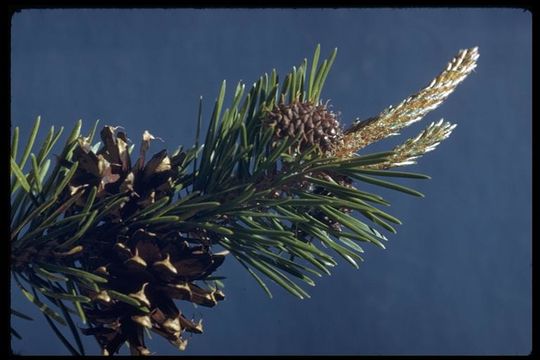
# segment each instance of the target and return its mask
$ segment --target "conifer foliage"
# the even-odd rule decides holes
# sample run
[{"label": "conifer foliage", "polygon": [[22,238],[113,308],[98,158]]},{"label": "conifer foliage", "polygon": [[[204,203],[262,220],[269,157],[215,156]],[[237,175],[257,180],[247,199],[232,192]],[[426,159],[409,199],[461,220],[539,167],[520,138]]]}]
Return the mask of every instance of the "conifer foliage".
[{"label": "conifer foliage", "polygon": [[[186,332],[202,334],[202,324],[182,312],[188,302],[212,308],[225,298],[219,268],[226,258],[236,258],[270,297],[269,280],[301,299],[309,296],[304,285],[315,286],[314,277],[329,275],[340,257],[357,268],[366,243],[385,248],[385,232],[394,232],[399,220],[383,209],[390,204],[385,199],[364,189],[366,183],[417,196],[424,195],[387,178],[428,179],[426,175],[389,169],[410,164],[448,137],[456,125],[441,121],[432,123],[417,136],[387,152],[367,153],[363,147],[397,133],[400,129],[417,121],[440,104],[476,66],[478,48],[460,51],[443,72],[425,89],[374,117],[345,127],[321,98],[322,89],[338,50],[319,64],[320,50],[318,46],[309,67],[306,60],[280,81],[275,70],[259,78],[247,93],[242,82],[235,87],[231,104],[223,111],[227,85],[223,81],[205,136],[200,138],[202,99],[200,104],[195,144],[189,148],[180,147],[172,153],[164,149],[150,156],[148,150],[156,145],[156,137],[146,131],[137,150],[122,127],[104,126],[97,137],[98,122],[85,137],[79,120],[54,158],[50,157],[64,130],[51,128],[40,148],[34,146],[40,123],[39,116],[23,149],[19,149],[19,128],[13,130],[11,146],[11,274],[22,294],[39,308],[54,333],[73,355],[85,355],[80,334],[94,336],[105,355],[114,355],[126,343],[132,355],[151,355],[146,339],[150,331],[163,337],[180,349],[187,347]],[[12,308],[11,315],[30,320],[28,316]],[[13,327],[12,337],[21,337]]]}]

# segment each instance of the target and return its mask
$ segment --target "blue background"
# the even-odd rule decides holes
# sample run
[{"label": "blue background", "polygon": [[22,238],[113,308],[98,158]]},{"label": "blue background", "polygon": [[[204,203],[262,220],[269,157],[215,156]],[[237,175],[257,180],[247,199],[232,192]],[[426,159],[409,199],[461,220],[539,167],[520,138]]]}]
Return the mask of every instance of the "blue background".
[{"label": "blue background", "polygon": [[[325,57],[336,46],[339,53],[323,92],[345,124],[357,117],[367,118],[396,103],[429,83],[461,48],[480,46],[479,67],[442,106],[399,137],[365,150],[385,150],[442,117],[459,125],[449,139],[408,169],[432,175],[432,181],[402,181],[427,195],[425,200],[385,191],[379,192],[392,202],[391,212],[405,223],[390,237],[387,250],[368,246],[360,271],[342,262],[330,277],[320,278],[309,300],[298,300],[273,285],[274,298],[270,300],[233,258],[229,258],[219,274],[226,275],[226,300],[211,310],[182,304],[187,316],[204,317],[205,334],[192,336],[186,354],[525,354],[531,351],[531,156],[532,14],[518,9],[277,9],[127,10],[34,10],[17,13],[12,19],[12,126],[19,125],[25,137],[37,114],[42,116],[42,135],[50,125],[71,127],[77,119],[83,118],[86,132],[97,118],[104,124],[123,125],[136,144],[145,128],[166,141],[153,146],[153,150],[193,144],[198,97],[203,96],[206,123],[221,81],[226,78],[230,90],[241,78],[249,86],[262,74],[276,68],[281,75],[310,55],[319,42]],[[25,340],[13,340],[12,349],[23,354],[67,354],[38,312],[13,289],[13,306],[38,318],[38,322],[12,321]],[[159,354],[178,354],[172,346],[155,336],[150,346]],[[98,351],[93,338],[85,338],[90,354]]]}]

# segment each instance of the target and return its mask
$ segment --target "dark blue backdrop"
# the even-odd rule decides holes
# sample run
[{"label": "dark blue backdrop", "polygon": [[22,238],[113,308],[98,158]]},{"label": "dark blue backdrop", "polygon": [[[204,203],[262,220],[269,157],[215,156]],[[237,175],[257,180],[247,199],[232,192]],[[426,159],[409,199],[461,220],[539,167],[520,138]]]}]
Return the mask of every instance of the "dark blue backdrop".
[{"label": "dark blue backdrop", "polygon": [[[365,260],[359,271],[340,263],[332,277],[321,278],[311,291],[312,299],[300,301],[274,286],[274,299],[268,299],[260,288],[231,257],[220,273],[229,277],[226,286],[227,300],[211,310],[184,306],[187,315],[204,316],[205,334],[191,338],[186,354],[525,354],[531,350],[531,56],[531,14],[522,10],[480,9],[357,9],[187,10],[36,10],[17,13],[12,20],[12,124],[20,126],[24,136],[37,115],[42,115],[43,130],[51,125],[71,127],[77,119],[83,118],[87,131],[96,118],[104,124],[123,125],[136,143],[145,129],[163,138],[170,149],[193,142],[198,96],[204,96],[206,121],[221,80],[227,79],[230,89],[240,78],[250,85],[259,75],[275,67],[281,74],[311,55],[318,42],[326,55],[336,46],[339,54],[322,93],[342,115],[343,122],[374,115],[426,85],[460,49],[479,45],[481,55],[477,69],[441,107],[404,134],[409,136],[442,117],[459,124],[451,138],[409,170],[431,174],[432,180],[409,183],[427,195],[423,200],[398,193],[382,192],[392,203],[391,211],[404,222],[385,250],[367,246]],[[12,341],[13,350],[25,354],[66,354],[37,311],[14,289],[12,297],[15,307],[40,319],[34,322],[12,321],[25,339]],[[153,349],[160,354],[177,354],[176,350],[162,339],[152,341]],[[93,339],[86,339],[92,353],[98,353]]]}]

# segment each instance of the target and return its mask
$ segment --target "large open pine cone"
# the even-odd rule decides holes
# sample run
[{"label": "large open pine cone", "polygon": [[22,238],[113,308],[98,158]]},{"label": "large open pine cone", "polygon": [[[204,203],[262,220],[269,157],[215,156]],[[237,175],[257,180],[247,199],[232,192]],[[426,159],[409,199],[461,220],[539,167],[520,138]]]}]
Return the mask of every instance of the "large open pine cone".
[{"label": "large open pine cone", "polygon": [[114,355],[126,341],[133,355],[150,354],[144,342],[144,327],[159,334],[179,348],[184,349],[187,342],[182,336],[183,332],[202,333],[202,325],[189,320],[177,307],[174,300],[183,300],[211,308],[225,297],[219,289],[202,285],[197,281],[203,281],[223,263],[226,253],[212,253],[207,235],[203,229],[194,229],[188,233],[153,230],[135,226],[122,226],[125,220],[164,197],[174,195],[174,187],[185,153],[181,152],[170,158],[165,150],[156,154],[145,164],[146,151],[153,136],[146,132],[143,136],[140,155],[133,167],[131,163],[126,135],[106,125],[101,132],[102,146],[95,154],[85,138],[81,138],[73,153],[73,161],[78,161],[79,165],[64,195],[65,200],[78,195],[77,203],[68,211],[72,214],[80,212],[86,203],[92,187],[96,187],[96,201],[120,194],[128,194],[128,199],[103,218],[99,233],[93,233],[83,240],[84,252],[78,258],[82,268],[106,279],[106,283],[97,288],[91,284],[79,288],[82,294],[92,299],[91,304],[84,304],[90,327],[82,331],[88,335],[93,335],[101,346],[103,354]]},{"label": "large open pine cone", "polygon": [[[148,354],[149,352],[144,343],[143,328],[147,328],[164,337],[180,349],[184,349],[187,343],[182,337],[182,332],[202,333],[202,324],[193,322],[184,316],[174,303],[174,299],[189,301],[198,305],[212,307],[225,297],[219,289],[204,289],[193,282],[204,279],[223,263],[226,254],[212,254],[208,248],[202,245],[191,246],[177,234],[167,238],[139,229],[131,236],[121,236],[114,245],[111,253],[101,252],[102,257],[96,258],[92,265],[97,274],[108,279],[106,289],[98,292],[87,289],[82,293],[94,300],[94,308],[86,313],[94,328],[84,330],[86,334],[94,335],[102,347],[104,354],[114,354],[124,342],[128,341],[132,354]],[[117,293],[125,294],[140,305],[134,307],[118,297]]]}]

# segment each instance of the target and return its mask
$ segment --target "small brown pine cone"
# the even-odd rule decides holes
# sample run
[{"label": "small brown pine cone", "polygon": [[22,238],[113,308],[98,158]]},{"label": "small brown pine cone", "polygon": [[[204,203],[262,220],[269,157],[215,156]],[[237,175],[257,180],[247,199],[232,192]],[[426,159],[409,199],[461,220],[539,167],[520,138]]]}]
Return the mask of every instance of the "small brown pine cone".
[{"label": "small brown pine cone", "polygon": [[301,134],[299,142],[295,150],[299,151],[303,151],[313,146],[318,146],[322,152],[328,152],[335,145],[342,135],[342,129],[335,113],[329,110],[326,105],[320,104],[316,105],[311,102],[304,102],[296,101],[290,104],[281,103],[277,105],[270,111],[269,111],[264,119],[264,125],[275,128],[274,139],[277,140],[287,137],[295,137]]}]

